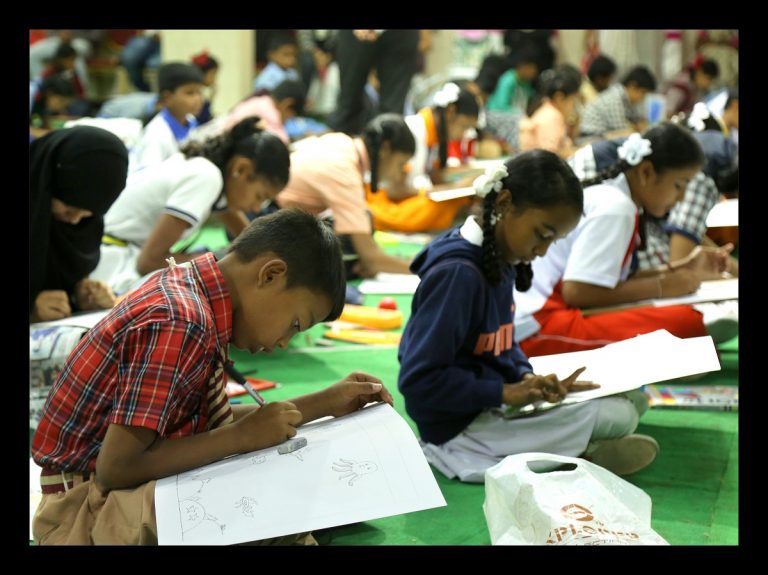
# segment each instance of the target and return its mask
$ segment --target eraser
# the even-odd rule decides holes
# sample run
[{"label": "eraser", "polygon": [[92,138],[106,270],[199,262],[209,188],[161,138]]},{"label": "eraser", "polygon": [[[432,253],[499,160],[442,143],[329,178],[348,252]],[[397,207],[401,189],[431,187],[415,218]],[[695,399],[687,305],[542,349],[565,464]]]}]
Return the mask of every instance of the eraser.
[{"label": "eraser", "polygon": [[278,448],[278,454],[288,454],[298,450],[306,446],[307,444],[307,439],[304,437],[298,437],[290,440],[282,444]]}]

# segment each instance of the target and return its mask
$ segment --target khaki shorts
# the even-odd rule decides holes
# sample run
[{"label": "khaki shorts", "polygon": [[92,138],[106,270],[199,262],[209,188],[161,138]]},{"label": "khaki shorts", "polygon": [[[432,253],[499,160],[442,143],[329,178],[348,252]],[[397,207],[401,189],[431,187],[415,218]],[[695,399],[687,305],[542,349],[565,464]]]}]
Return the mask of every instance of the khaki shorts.
[{"label": "khaki shorts", "polygon": [[[156,545],[158,541],[154,502],[155,480],[132,489],[113,490],[104,495],[92,479],[87,481],[75,480],[75,484],[69,491],[44,495],[33,519],[33,537],[39,545]],[[311,533],[302,533],[247,543],[245,545],[318,545]]]}]

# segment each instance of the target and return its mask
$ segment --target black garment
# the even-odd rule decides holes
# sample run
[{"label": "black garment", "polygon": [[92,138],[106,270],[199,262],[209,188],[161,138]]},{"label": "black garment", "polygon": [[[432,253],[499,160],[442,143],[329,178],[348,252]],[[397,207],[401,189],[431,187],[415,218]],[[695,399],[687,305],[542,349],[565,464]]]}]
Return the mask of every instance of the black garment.
[{"label": "black garment", "polygon": [[329,123],[334,130],[352,135],[361,134],[363,126],[364,87],[371,69],[376,68],[380,85],[380,103],[378,113],[392,113],[403,114],[405,101],[417,65],[419,30],[385,30],[374,42],[357,40],[352,30],[339,30],[337,42],[336,56],[340,73],[340,90],[336,112],[329,119]]},{"label": "black garment", "polygon": [[552,68],[554,64],[556,56],[555,52],[551,45],[550,38],[554,30],[546,30],[542,29],[532,30],[509,29],[504,32],[504,43],[507,48],[512,66],[516,65],[516,55],[523,49],[534,55],[539,67],[539,72]]},{"label": "black garment", "polygon": [[[93,127],[80,126],[69,129],[54,131],[30,144],[30,210],[29,217],[30,313],[39,292],[46,290],[63,290],[72,295],[76,284],[94,270],[98,262],[103,231],[103,216],[125,186],[128,166],[128,153],[121,140],[108,131]],[[51,201],[53,197],[70,206],[90,210],[94,216],[85,218],[75,225],[56,220],[52,215]]]}]

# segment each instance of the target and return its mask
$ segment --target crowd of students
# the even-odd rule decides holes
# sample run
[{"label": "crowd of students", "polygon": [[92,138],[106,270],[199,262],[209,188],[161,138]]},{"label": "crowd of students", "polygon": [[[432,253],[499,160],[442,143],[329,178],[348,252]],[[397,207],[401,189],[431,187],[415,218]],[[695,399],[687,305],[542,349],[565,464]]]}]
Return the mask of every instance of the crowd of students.
[{"label": "crowd of students", "polygon": [[[641,104],[658,83],[649,69],[636,65],[614,84],[615,63],[598,55],[586,70],[557,64],[523,37],[510,58],[486,57],[474,81],[458,78],[444,82],[414,114],[403,116],[406,93],[416,66],[420,34],[414,30],[342,30],[337,34],[313,34],[308,60],[292,35],[274,34],[268,44],[268,62],[240,103],[217,117],[212,108],[218,70],[226,64],[204,50],[186,61],[160,64],[156,93],[141,91],[104,102],[101,119],[132,118],[145,126],[130,150],[108,125],[60,128],[53,120],[85,95],[75,67],[76,50],[65,41],[30,90],[30,322],[60,319],[80,310],[112,310],[77,344],[51,390],[32,444],[33,459],[42,467],[43,499],[33,522],[38,543],[157,543],[153,501],[155,480],[237,454],[274,445],[294,435],[298,426],[326,415],[343,416],[373,401],[393,402],[391,394],[376,376],[358,371],[325,390],[270,405],[230,405],[223,391],[230,344],[253,353],[269,352],[319,322],[338,319],[344,305],[346,280],[384,272],[413,273],[421,278],[400,345],[398,388],[418,429],[426,458],[446,476],[481,483],[485,470],[510,454],[533,451],[585,457],[623,476],[647,467],[660,451],[654,438],[634,433],[648,404],[638,392],[560,407],[531,417],[512,416],[501,407],[520,408],[542,399],[556,404],[569,392],[595,387],[572,377],[535,374],[527,357],[591,349],[663,328],[680,338],[706,335],[713,322],[706,309],[683,305],[583,315],[586,309],[691,294],[705,281],[739,273],[731,244],[716,246],[705,237],[707,213],[722,196],[738,194],[738,95],[735,89],[711,95],[718,64],[699,57],[666,88],[669,119],[649,125]],[[373,239],[374,229],[439,233],[412,261],[387,254]],[[178,249],[211,218],[222,221],[232,242],[224,255]],[[512,156],[482,173],[461,164],[486,141]],[[374,65],[382,87],[378,107],[366,110],[364,86]],[[441,203],[430,200],[429,191],[470,187],[464,197]],[[720,342],[736,333],[710,332]]]}]

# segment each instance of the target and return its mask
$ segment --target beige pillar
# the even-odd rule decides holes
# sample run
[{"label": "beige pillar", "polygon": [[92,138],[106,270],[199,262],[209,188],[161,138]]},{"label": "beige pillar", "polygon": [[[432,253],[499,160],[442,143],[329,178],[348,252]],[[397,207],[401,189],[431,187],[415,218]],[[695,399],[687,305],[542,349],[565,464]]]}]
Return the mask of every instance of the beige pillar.
[{"label": "beige pillar", "polygon": [[191,56],[205,49],[219,61],[220,67],[217,82],[217,90],[213,105],[213,115],[221,115],[252,92],[252,84],[255,73],[255,30],[161,30],[161,50],[163,62],[178,61],[190,62]]}]

